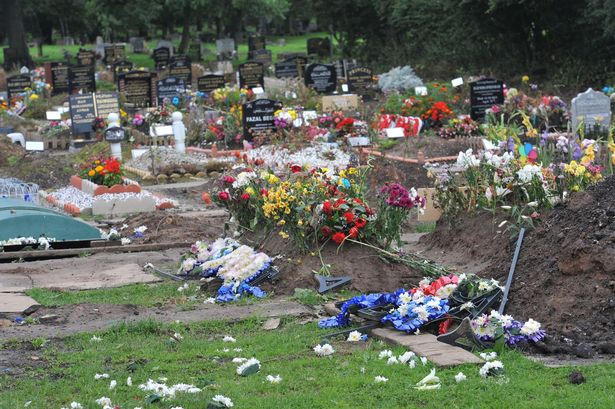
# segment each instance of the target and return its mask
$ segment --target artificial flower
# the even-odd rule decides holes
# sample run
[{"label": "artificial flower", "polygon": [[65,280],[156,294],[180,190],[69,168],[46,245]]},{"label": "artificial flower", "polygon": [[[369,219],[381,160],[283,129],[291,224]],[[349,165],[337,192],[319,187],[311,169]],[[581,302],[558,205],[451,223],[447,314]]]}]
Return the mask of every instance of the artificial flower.
[{"label": "artificial flower", "polygon": [[331,345],[327,343],[323,345],[318,345],[313,348],[314,352],[319,356],[327,356],[332,355],[335,351]]}]

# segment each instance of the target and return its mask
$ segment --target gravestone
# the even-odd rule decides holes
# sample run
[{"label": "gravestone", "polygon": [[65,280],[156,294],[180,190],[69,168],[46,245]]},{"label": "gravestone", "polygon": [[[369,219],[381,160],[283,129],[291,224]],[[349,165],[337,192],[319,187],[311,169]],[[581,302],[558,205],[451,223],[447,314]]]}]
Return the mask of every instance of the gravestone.
[{"label": "gravestone", "polygon": [[[103,39],[102,36],[97,36],[96,39],[95,53],[102,59],[104,60],[105,54],[105,44]],[[87,64],[82,64],[85,65],[89,65]]]},{"label": "gravestone", "polygon": [[96,92],[95,71],[94,66],[73,66],[69,68],[69,89],[71,94],[77,93],[79,92],[84,93],[89,92],[91,93]]},{"label": "gravestone", "polygon": [[174,48],[172,42],[167,40],[159,40],[157,44],[157,48],[168,48],[170,53],[170,57],[174,55]]},{"label": "gravestone", "polygon": [[80,49],[77,54],[76,59],[77,57],[77,64],[80,65],[95,65],[96,57],[96,56],[95,52],[91,50],[81,49]]},{"label": "gravestone", "polygon": [[197,79],[197,90],[203,92],[209,93],[216,89],[220,88],[224,88],[225,84],[225,79],[223,75],[215,75],[211,74],[213,75],[208,75],[202,76]]},{"label": "gravestone", "polygon": [[373,72],[370,68],[364,67],[358,67],[349,70],[347,73],[347,77],[349,89],[350,92],[369,98],[373,97],[375,92],[376,86],[373,76]]},{"label": "gravestone", "polygon": [[138,54],[146,52],[145,51],[145,41],[143,37],[131,37],[129,41],[133,50],[133,53],[138,53]]},{"label": "gravestone", "polygon": [[175,77],[179,78],[183,80],[186,86],[191,86],[191,76],[192,72],[191,67],[191,61],[189,57],[184,55],[176,55],[171,58],[169,64],[168,75],[171,77]]},{"label": "gravestone", "polygon": [[111,113],[120,113],[120,107],[119,94],[116,92],[110,92],[106,91],[104,92],[98,92],[94,94],[95,110],[97,117],[105,118]]},{"label": "gravestone", "polygon": [[293,59],[286,59],[288,60],[281,61],[275,64],[275,74],[276,78],[294,78],[299,77],[299,73],[298,66],[297,62]]},{"label": "gravestone", "polygon": [[133,69],[134,64],[131,62],[124,60],[116,62],[112,65],[112,69],[114,82],[117,81],[118,77],[119,74],[129,72]]},{"label": "gravestone", "polygon": [[81,95],[77,94],[69,96],[69,102],[71,122],[73,136],[78,134],[91,133],[93,130],[93,124],[96,117],[96,111],[94,98],[93,94],[90,93]]},{"label": "gravestone", "polygon": [[165,69],[168,65],[170,60],[171,54],[169,47],[157,47],[153,52],[152,56],[155,62],[156,70],[161,71],[159,70]]},{"label": "gravestone", "polygon": [[261,50],[265,50],[266,48],[266,40],[264,36],[260,35],[252,35],[248,37],[248,58],[251,58],[251,52]]},{"label": "gravestone", "polygon": [[272,54],[270,50],[254,50],[256,51],[252,51],[252,54],[250,59],[254,61],[264,63],[262,64],[270,65],[272,62]]},{"label": "gravestone", "polygon": [[155,106],[157,101],[155,84],[156,78],[155,74],[145,71],[132,71],[121,76],[118,82],[118,86],[121,93],[125,94],[126,102],[132,104],[136,107],[142,108]]},{"label": "gravestone", "polygon": [[105,45],[104,50],[105,54],[104,61],[106,65],[112,65],[117,62],[125,60],[126,56],[125,49],[125,44],[113,44],[111,45]]},{"label": "gravestone", "polygon": [[202,61],[202,45],[201,41],[197,39],[194,39],[190,42],[187,54],[190,59],[194,62],[198,62]]},{"label": "gravestone", "polygon": [[275,129],[274,118],[274,113],[278,110],[282,108],[282,103],[267,99],[259,99],[247,103],[243,105],[243,127],[244,139],[251,141],[256,135],[265,131]]},{"label": "gravestone", "polygon": [[164,79],[157,81],[156,86],[158,105],[161,105],[165,102],[165,98],[169,103],[174,97],[179,97],[186,93],[186,85],[184,79],[177,77],[168,77]]},{"label": "gravestone", "polygon": [[264,87],[264,67],[262,63],[256,62],[246,62],[246,63],[239,65],[238,71],[239,77],[239,84],[241,88],[247,88]]},{"label": "gravestone", "polygon": [[493,79],[483,79],[470,83],[471,118],[474,120],[480,121],[484,120],[486,110],[491,108],[504,102],[504,87],[502,81]]},{"label": "gravestone", "polygon": [[319,93],[333,93],[337,87],[337,74],[334,65],[318,64],[308,64],[305,70],[305,85],[313,89]]},{"label": "gravestone", "polygon": [[45,64],[46,76],[52,88],[51,91],[51,95],[57,95],[63,93],[69,93],[69,66],[63,62],[51,62]]},{"label": "gravestone", "polygon": [[26,92],[26,88],[32,88],[32,83],[31,78],[29,74],[19,74],[7,78],[7,97],[9,101],[13,96],[18,94]]},{"label": "gravestone", "polygon": [[311,38],[307,40],[307,54],[320,57],[331,57],[331,44],[330,39],[325,37],[326,38]]},{"label": "gravestone", "polygon": [[218,58],[221,61],[234,59],[235,51],[235,41],[231,38],[227,38],[221,39],[216,40],[216,47]]},{"label": "gravestone", "polygon": [[603,130],[608,130],[610,125],[612,113],[611,112],[611,102],[609,97],[603,93],[589,88],[588,90],[578,95],[572,99],[571,108],[572,131],[575,132],[583,121],[585,130],[592,130],[595,126],[599,126]]}]

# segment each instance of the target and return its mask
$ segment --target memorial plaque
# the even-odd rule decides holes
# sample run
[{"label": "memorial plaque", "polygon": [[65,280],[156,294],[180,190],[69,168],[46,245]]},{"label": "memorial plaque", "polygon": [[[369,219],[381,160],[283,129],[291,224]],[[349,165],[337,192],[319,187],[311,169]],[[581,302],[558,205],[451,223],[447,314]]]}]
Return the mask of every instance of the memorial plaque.
[{"label": "memorial plaque", "polygon": [[115,63],[126,59],[125,46],[124,44],[111,44],[113,45],[108,45],[104,47],[105,56],[104,60],[105,64],[109,65],[113,65]]},{"label": "memorial plaque", "polygon": [[246,62],[246,63],[239,65],[238,71],[239,73],[239,84],[241,88],[247,88],[264,87],[264,67],[262,63],[256,62]]},{"label": "memorial plaque", "polygon": [[282,108],[282,103],[267,99],[259,99],[243,105],[243,123],[244,139],[251,141],[255,135],[265,131],[275,129],[274,118],[274,113],[278,110]]},{"label": "memorial plaque", "polygon": [[48,75],[50,84],[52,88],[51,91],[51,95],[57,95],[63,93],[69,93],[69,66],[62,62],[53,62],[45,64],[46,71],[49,71]]},{"label": "memorial plaque", "polygon": [[307,40],[307,55],[315,55],[321,57],[331,57],[331,43],[329,38],[311,38]]},{"label": "memorial plaque", "polygon": [[127,102],[141,108],[155,106],[157,101],[156,96],[155,77],[152,73],[145,71],[132,71],[121,76],[118,83],[120,92],[124,94]]},{"label": "memorial plaque", "polygon": [[158,105],[162,105],[165,101],[168,102],[172,101],[173,98],[178,97],[178,99],[181,95],[186,93],[186,85],[184,80],[180,78],[176,77],[168,77],[164,79],[157,81],[156,86],[157,93]]},{"label": "memorial plaque", "polygon": [[610,125],[612,113],[611,112],[611,102],[609,97],[603,93],[589,88],[588,90],[578,95],[572,99],[571,108],[572,131],[575,133],[582,121],[586,132],[592,130],[595,126],[599,126],[604,131],[608,131]]},{"label": "memorial plaque", "polygon": [[77,54],[76,58],[77,58],[78,65],[84,65],[86,66],[91,65],[95,65],[96,57],[96,55],[94,51],[90,50],[80,49]]},{"label": "memorial plaque", "polygon": [[248,39],[248,49],[249,53],[253,51],[261,50],[265,50],[266,48],[266,40],[264,36],[258,35],[251,35]]},{"label": "memorial plaque", "polygon": [[69,85],[70,93],[72,94],[80,92],[85,93],[89,92],[91,93],[96,92],[95,71],[94,66],[73,66],[69,68]]},{"label": "memorial plaque", "polygon": [[93,94],[69,95],[69,101],[71,121],[73,135],[85,133],[89,133],[93,131],[93,124],[96,117],[96,109]]},{"label": "memorial plaque", "polygon": [[120,107],[119,94],[115,92],[99,92],[94,94],[95,99],[96,115],[97,117],[101,117],[106,119],[110,113],[120,113]]},{"label": "memorial plaque", "polygon": [[29,74],[22,74],[20,75],[15,75],[7,78],[7,97],[9,100],[16,95],[22,93],[26,92],[26,88],[32,88],[32,83],[31,78]]},{"label": "memorial plaque", "polygon": [[376,84],[373,77],[373,72],[370,68],[364,67],[358,67],[351,69],[347,72],[347,77],[349,89],[350,92],[367,97],[371,97],[375,94]]},{"label": "memorial plaque", "polygon": [[187,86],[191,85],[192,80],[191,77],[192,73],[191,66],[191,61],[189,57],[184,55],[176,55],[172,57],[169,63],[168,77],[176,77],[182,79]]},{"label": "memorial plaque", "polygon": [[479,121],[484,120],[486,110],[491,108],[492,106],[502,104],[504,101],[504,89],[502,81],[493,79],[481,79],[470,84],[471,119]]},{"label": "memorial plaque", "polygon": [[197,81],[197,90],[203,92],[208,93],[213,91],[219,88],[224,88],[225,84],[225,79],[223,75],[206,75],[198,78]]},{"label": "memorial plaque", "polygon": [[171,54],[170,49],[166,47],[159,47],[154,50],[152,55],[155,62],[156,68],[157,70],[161,70],[167,67],[169,63]]},{"label": "memorial plaque", "polygon": [[116,62],[112,65],[112,69],[114,80],[115,81],[117,81],[118,77],[119,74],[129,72],[133,69],[134,64],[131,62],[124,60]]},{"label": "memorial plaque", "polygon": [[313,89],[319,93],[331,93],[335,91],[337,87],[337,74],[334,65],[316,64],[309,64],[305,70],[305,85]]}]

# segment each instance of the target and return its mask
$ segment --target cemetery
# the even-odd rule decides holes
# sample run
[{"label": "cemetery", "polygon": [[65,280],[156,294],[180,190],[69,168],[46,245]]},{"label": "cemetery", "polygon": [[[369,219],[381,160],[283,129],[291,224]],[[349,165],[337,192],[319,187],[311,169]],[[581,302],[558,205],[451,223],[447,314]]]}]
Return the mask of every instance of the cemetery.
[{"label": "cemetery", "polygon": [[[615,407],[615,147],[613,114],[615,78],[611,60],[601,55],[588,62],[586,42],[608,49],[610,43],[609,2],[586,0],[587,10],[563,5],[561,14],[585,13],[564,30],[554,4],[535,17],[531,0],[456,7],[449,1],[434,2],[456,18],[443,19],[426,0],[417,1],[414,10],[399,0],[379,6],[353,1],[301,3],[290,0],[211,3],[196,1],[135,0],[135,10],[116,10],[105,2],[58,2],[71,15],[63,16],[52,5],[2,1],[0,71],[0,408],[118,409],[497,407]],[[502,28],[520,15],[532,15],[529,35],[522,24]],[[565,51],[550,35],[570,36],[579,35]]]}]

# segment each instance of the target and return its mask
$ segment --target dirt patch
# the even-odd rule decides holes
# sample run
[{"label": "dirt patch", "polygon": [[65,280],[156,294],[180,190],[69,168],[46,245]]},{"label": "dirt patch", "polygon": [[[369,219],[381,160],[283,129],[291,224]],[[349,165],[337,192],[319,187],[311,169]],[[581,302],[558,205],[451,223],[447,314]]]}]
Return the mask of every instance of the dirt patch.
[{"label": "dirt patch", "polygon": [[455,156],[461,151],[465,151],[469,148],[478,146],[482,146],[480,138],[445,139],[435,136],[430,136],[426,137],[410,138],[402,140],[397,144],[391,148],[386,150],[386,154],[417,159],[419,151],[423,152],[426,159],[438,157]]}]

